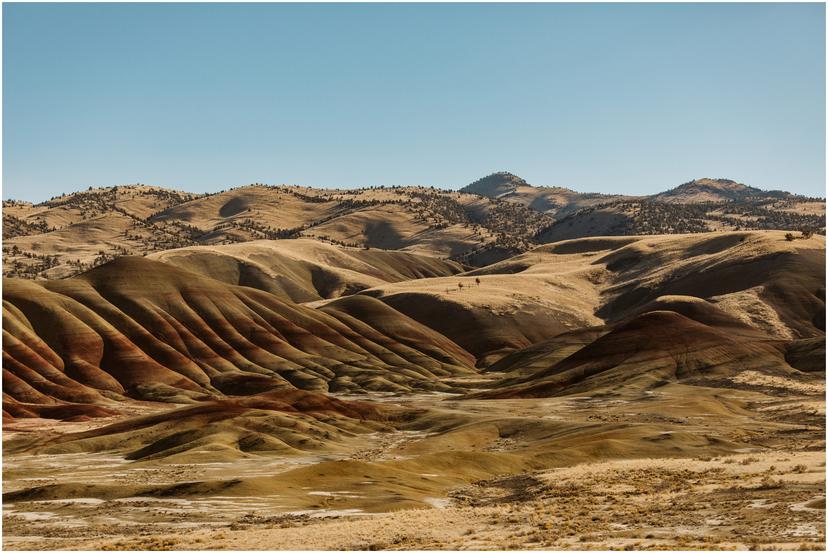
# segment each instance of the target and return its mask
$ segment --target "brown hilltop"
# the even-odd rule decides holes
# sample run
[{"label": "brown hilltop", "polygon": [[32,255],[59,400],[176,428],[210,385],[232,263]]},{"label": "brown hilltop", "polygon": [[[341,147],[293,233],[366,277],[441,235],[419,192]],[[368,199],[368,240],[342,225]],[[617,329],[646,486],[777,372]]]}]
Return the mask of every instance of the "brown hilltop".
[{"label": "brown hilltop", "polygon": [[781,230],[825,232],[825,199],[805,197],[778,190],[765,191],[726,179],[700,178],[661,193],[640,197],[615,197],[557,214],[555,222],[540,231],[534,239],[541,244],[589,236],[677,234],[740,230]]},{"label": "brown hilltop", "polygon": [[628,197],[621,195],[590,193],[580,193],[565,187],[534,186],[528,183],[523,179],[509,172],[497,172],[476,181],[462,188],[461,192],[510,201],[553,216],[558,219],[579,209]]},{"label": "brown hilltop", "polygon": [[477,180],[461,189],[464,192],[490,197],[496,197],[513,193],[520,187],[532,187],[525,180],[509,172],[501,171],[489,175]]},{"label": "brown hilltop", "polygon": [[729,201],[769,195],[790,196],[790,194],[777,192],[771,193],[727,179],[720,179],[702,178],[690,181],[670,190],[655,195],[653,199],[664,202],[673,203],[696,203]]}]

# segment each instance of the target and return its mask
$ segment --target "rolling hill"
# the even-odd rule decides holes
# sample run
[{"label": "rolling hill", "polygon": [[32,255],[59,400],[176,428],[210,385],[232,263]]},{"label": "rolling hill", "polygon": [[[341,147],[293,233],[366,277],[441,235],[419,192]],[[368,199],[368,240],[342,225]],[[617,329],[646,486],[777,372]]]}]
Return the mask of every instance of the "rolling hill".
[{"label": "rolling hill", "polygon": [[[149,257],[122,257],[70,279],[34,282],[21,279],[4,280],[4,365],[8,412],[54,408],[58,405],[83,403],[111,409],[126,399],[185,402],[284,388],[328,392],[451,390],[455,378],[474,375],[474,366],[521,375],[574,350],[611,331],[589,330],[609,324],[613,329],[655,308],[695,319],[685,300],[670,303],[669,298],[689,298],[714,305],[719,318],[707,314],[699,324],[730,328],[744,324],[762,334],[759,342],[779,341],[778,355],[796,365],[813,367],[824,333],[824,237],[788,241],[782,232],[743,232],[662,236],[587,238],[550,244],[483,268],[461,273],[458,265],[414,254],[342,248],[303,239],[174,250]],[[518,351],[522,362],[506,357]],[[787,354],[787,343],[799,344]],[[66,418],[78,414],[63,408]]]},{"label": "rolling hill", "polygon": [[260,240],[228,245],[190,247],[174,249],[152,254],[146,257],[231,284],[246,286],[267,291],[281,297],[298,303],[349,295],[380,284],[432,277],[448,276],[462,272],[463,267],[455,262],[407,252],[337,246],[307,238],[278,240]]},{"label": "rolling hill", "polygon": [[810,230],[825,233],[825,199],[804,197],[778,190],[766,191],[727,179],[704,178],[693,180],[661,193],[648,196],[629,196],[582,193],[559,187],[533,186],[511,173],[501,172],[492,174],[465,187],[460,191],[514,202],[553,216],[555,221],[540,231],[534,238],[537,243],[547,243],[590,236],[610,236],[652,234],[674,234],[742,230]]},{"label": "rolling hill", "polygon": [[236,394],[248,394],[279,388],[329,391],[451,389],[441,378],[471,373],[473,357],[448,339],[372,299],[359,298],[360,308],[319,310],[300,306],[260,290],[230,285],[173,266],[140,257],[124,257],[75,278],[39,283],[18,279],[4,280],[4,392],[10,402],[47,406],[64,403],[86,403],[112,407],[124,399],[188,402]]},{"label": "rolling hill", "polygon": [[497,172],[476,181],[460,189],[461,192],[510,201],[550,215],[558,219],[580,209],[594,205],[630,198],[626,196],[594,193],[581,193],[564,187],[533,186],[521,178],[508,172]]},{"label": "rolling hill", "polygon": [[719,179],[703,178],[690,181],[670,190],[654,195],[652,199],[660,202],[685,204],[698,203],[705,203],[759,199],[785,198],[794,197],[793,194],[780,191],[765,191],[726,179]]},{"label": "rolling hill", "polygon": [[[540,344],[534,347],[531,363],[541,369],[499,382],[496,391],[486,393],[483,397],[547,397],[552,395],[585,393],[604,395],[639,389],[648,390],[673,382],[715,385],[718,380],[750,372],[786,377],[798,372],[785,361],[785,342],[769,336],[729,317],[712,305],[694,298],[670,301],[672,309],[653,309],[601,331],[592,342],[578,344],[572,353],[561,358],[561,352],[551,344]],[[522,363],[526,353],[519,352],[500,361],[504,367]],[[563,341],[559,337],[553,342],[559,344]],[[695,318],[679,312],[690,312]]]},{"label": "rolling hill", "polygon": [[477,358],[478,367],[489,367],[506,354],[571,331],[620,321],[665,296],[691,296],[712,302],[731,317],[784,341],[824,335],[824,238],[820,236],[789,241],[782,232],[733,232],[727,233],[625,237],[585,238],[546,245],[497,263],[457,275],[384,284],[358,293],[381,299],[396,310],[447,336]]},{"label": "rolling hill", "polygon": [[399,250],[445,258],[473,260],[495,250],[495,261],[531,247],[534,235],[553,220],[548,216],[514,203],[422,187],[372,188],[349,190],[321,190],[291,186],[250,185],[214,194],[197,195],[168,191],[163,201],[157,201],[158,190],[142,186],[127,186],[79,192],[35,206],[13,201],[5,201],[4,275],[28,278],[65,278],[124,255],[140,255],[182,247],[225,245],[258,240],[307,237],[332,244],[361,248]]},{"label": "rolling hill", "polygon": [[511,173],[499,172],[483,178],[457,191],[420,187],[375,187],[345,190],[254,184],[210,194],[193,194],[143,185],[131,185],[87,190],[64,195],[36,205],[12,200],[4,201],[4,275],[26,278],[65,278],[124,255],[144,255],[183,247],[228,245],[267,239],[308,238],[331,244],[370,249],[396,250],[448,259],[475,267],[489,265],[529,250],[540,244],[589,236],[672,234],[736,230],[809,230],[824,233],[825,204],[823,199],[807,198],[780,191],[767,192],[725,179],[698,179],[653,196],[639,197],[578,192],[566,188],[533,186]]}]

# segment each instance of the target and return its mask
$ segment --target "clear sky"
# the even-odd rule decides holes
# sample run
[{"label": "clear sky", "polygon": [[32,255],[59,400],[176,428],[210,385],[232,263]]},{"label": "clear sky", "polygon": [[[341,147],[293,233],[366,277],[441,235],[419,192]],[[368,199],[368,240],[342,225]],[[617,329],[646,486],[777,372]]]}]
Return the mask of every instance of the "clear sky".
[{"label": "clear sky", "polygon": [[36,200],[87,187],[139,182],[193,191],[212,191],[255,182],[334,186],[425,184],[455,189],[496,170],[509,170],[538,185],[561,185],[584,191],[655,193],[697,177],[726,177],[762,188],[780,188],[810,195],[825,196],[825,6],[821,4],[302,4],[3,4],[3,197]]}]

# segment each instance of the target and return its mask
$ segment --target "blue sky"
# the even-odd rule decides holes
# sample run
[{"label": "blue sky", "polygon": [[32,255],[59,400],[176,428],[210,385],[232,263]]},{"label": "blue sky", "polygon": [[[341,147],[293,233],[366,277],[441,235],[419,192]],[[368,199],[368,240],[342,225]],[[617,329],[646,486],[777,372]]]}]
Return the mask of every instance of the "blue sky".
[{"label": "blue sky", "polygon": [[538,185],[561,185],[584,191],[654,193],[697,177],[727,177],[761,188],[780,188],[811,195],[825,196],[825,7],[821,4],[169,4],[3,4],[3,197],[36,200],[87,187],[140,182],[193,191],[211,191],[256,182],[333,186],[425,184],[455,189],[495,170],[509,170]]}]

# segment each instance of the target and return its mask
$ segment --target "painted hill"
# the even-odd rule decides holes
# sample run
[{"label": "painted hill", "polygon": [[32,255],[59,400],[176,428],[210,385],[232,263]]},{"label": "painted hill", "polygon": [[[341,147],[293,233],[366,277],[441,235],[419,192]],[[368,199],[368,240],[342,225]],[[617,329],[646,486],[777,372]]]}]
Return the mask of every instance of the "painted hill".
[{"label": "painted hill", "polygon": [[184,402],[284,388],[329,391],[449,389],[440,379],[469,373],[473,358],[449,339],[368,297],[359,301],[378,304],[348,311],[312,309],[281,300],[268,292],[223,283],[158,261],[126,256],[75,278],[39,283],[18,279],[4,280],[4,392],[12,402],[37,405],[88,403],[112,407],[124,398]]},{"label": "painted hill", "polygon": [[[546,397],[554,395],[579,393],[608,394],[637,389],[647,390],[673,382],[712,383],[719,379],[750,371],[785,377],[796,372],[785,360],[785,348],[781,343],[745,325],[735,324],[705,324],[674,311],[654,310],[617,325],[608,332],[561,360],[550,359],[552,365],[515,381],[506,381],[484,397]],[[720,321],[726,317],[722,314],[714,317]]]},{"label": "painted hill", "polygon": [[[84,432],[58,435],[47,441],[19,439],[12,445],[12,450],[51,455],[67,453],[113,451],[122,454],[129,460],[180,462],[225,462],[249,455],[268,453],[291,455],[302,453],[337,451],[341,442],[356,434],[386,430],[391,409],[382,409],[367,403],[340,400],[323,394],[293,389],[248,396],[204,401],[197,404],[116,422]],[[195,449],[199,456],[191,457]]]},{"label": "painted hill", "polygon": [[[589,330],[609,324],[614,328],[650,310],[670,311],[716,329],[748,324],[769,340],[800,344],[786,353],[792,364],[818,370],[819,339],[824,340],[825,238],[787,240],[782,232],[742,232],[669,236],[588,238],[551,244],[474,271],[446,276],[427,276],[457,270],[457,266],[411,254],[343,249],[316,243],[307,248],[299,241],[218,247],[231,251],[200,261],[188,260],[189,251],[175,253],[168,262],[139,257],[123,257],[71,279],[36,282],[12,278],[4,281],[4,386],[8,415],[54,412],[63,419],[96,414],[68,405],[85,404],[112,410],[124,399],[188,402],[280,389],[353,392],[365,391],[450,390],[456,377],[472,375],[474,366],[520,375],[578,349],[605,331]],[[241,285],[239,259],[263,266],[262,286],[279,284],[283,297]],[[294,304],[291,293],[316,298],[350,292],[347,286],[365,287],[379,274],[391,280],[339,299],[317,300],[314,307]],[[502,360],[513,352],[522,352],[526,364]],[[203,276],[214,271],[221,281]]]}]

